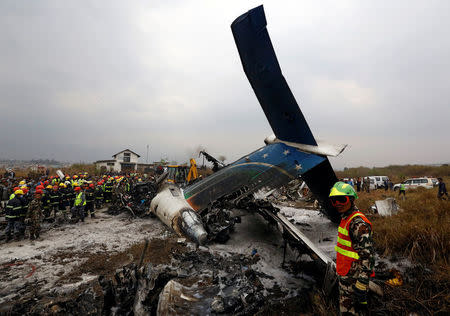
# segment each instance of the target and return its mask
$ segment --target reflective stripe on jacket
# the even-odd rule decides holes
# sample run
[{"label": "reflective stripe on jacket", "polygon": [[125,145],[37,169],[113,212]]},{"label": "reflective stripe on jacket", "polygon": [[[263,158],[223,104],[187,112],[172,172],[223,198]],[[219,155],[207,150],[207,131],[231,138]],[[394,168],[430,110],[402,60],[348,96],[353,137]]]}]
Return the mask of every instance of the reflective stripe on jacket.
[{"label": "reflective stripe on jacket", "polygon": [[8,219],[12,219],[19,218],[21,215],[23,207],[22,201],[17,197],[14,198],[8,201],[6,208],[6,213],[5,218]]},{"label": "reflective stripe on jacket", "polygon": [[337,245],[335,246],[336,254],[336,269],[338,274],[342,276],[347,275],[351,267],[353,261],[359,260],[359,256],[357,252],[353,249],[352,245],[352,241],[348,230],[351,222],[356,216],[359,216],[367,223],[372,227],[371,222],[366,218],[364,214],[358,211],[356,211],[351,214],[345,219],[341,219],[341,222],[338,229],[338,234]]}]

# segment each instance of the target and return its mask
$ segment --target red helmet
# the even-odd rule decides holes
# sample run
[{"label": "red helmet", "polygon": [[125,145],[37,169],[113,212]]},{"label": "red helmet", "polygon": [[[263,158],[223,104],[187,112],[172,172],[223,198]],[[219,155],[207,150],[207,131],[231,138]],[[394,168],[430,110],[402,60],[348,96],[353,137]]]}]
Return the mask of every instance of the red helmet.
[{"label": "red helmet", "polygon": [[39,189],[38,188],[35,192],[35,194],[41,194],[42,196],[43,192],[43,191]]},{"label": "red helmet", "polygon": [[38,185],[37,187],[36,185],[36,190],[43,190],[44,188],[44,186],[42,185]]},{"label": "red helmet", "polygon": [[89,185],[90,188],[94,188],[94,184],[92,183],[90,184]]},{"label": "red helmet", "polygon": [[20,189],[19,187],[14,187],[13,189],[13,193],[14,192]]},{"label": "red helmet", "polygon": [[77,191],[81,191],[81,187],[75,187],[74,190]]}]

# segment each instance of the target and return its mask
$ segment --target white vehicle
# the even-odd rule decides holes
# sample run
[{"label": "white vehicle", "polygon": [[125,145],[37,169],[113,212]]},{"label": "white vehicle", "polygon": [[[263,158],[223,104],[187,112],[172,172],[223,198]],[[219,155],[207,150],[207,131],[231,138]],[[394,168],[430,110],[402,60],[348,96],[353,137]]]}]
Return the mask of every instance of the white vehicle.
[{"label": "white vehicle", "polygon": [[369,178],[370,182],[369,189],[372,190],[376,189],[376,186],[374,177],[364,177],[363,179],[363,183],[360,184],[363,185],[364,181],[364,179]]},{"label": "white vehicle", "polygon": [[[408,179],[403,182],[401,182],[405,185],[405,189],[410,189],[414,188],[423,187],[429,189],[433,188],[435,186],[434,183],[433,178],[427,178],[423,177],[425,178],[414,178]],[[394,185],[394,191],[399,189],[401,184],[402,183],[399,183]]]},{"label": "white vehicle", "polygon": [[389,178],[386,176],[369,176],[370,179],[373,179],[375,188],[384,188],[385,183],[384,182],[385,180],[389,182]]}]

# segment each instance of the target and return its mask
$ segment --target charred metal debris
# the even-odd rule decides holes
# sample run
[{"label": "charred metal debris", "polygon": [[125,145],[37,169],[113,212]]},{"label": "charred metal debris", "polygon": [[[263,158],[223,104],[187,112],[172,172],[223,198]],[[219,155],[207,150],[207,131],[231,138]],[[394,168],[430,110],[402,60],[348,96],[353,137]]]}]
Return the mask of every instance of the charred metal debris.
[{"label": "charred metal debris", "polygon": [[[174,255],[171,264],[153,265],[149,263],[142,266],[133,263],[117,270],[113,277],[100,276],[97,282],[92,283],[75,297],[70,299],[56,299],[43,304],[14,306],[10,311],[12,315],[22,313],[49,313],[59,315],[76,315],[81,313],[85,315],[224,315],[251,315],[265,310],[270,311],[273,306],[285,303],[294,304],[297,312],[311,310],[308,294],[313,284],[305,280],[305,288],[290,290],[281,287],[275,281],[270,289],[264,286],[262,280],[274,280],[273,276],[255,270],[251,267],[260,259],[255,256],[248,256],[237,254],[214,254],[207,250],[203,251],[196,250]],[[97,288],[100,284],[101,292]]]},{"label": "charred metal debris", "polygon": [[157,188],[155,181],[146,181],[148,182],[139,183],[135,184],[129,192],[122,191],[114,192],[112,200],[112,204],[108,208],[107,213],[111,215],[117,215],[123,213],[128,213],[132,217],[143,217],[151,215],[149,211],[150,203],[153,198],[156,194]]}]

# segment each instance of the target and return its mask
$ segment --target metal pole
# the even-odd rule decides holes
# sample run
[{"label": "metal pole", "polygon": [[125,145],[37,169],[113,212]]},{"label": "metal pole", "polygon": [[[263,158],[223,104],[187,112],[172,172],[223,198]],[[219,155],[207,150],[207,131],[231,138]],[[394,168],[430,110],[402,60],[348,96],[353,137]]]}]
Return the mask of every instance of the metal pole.
[{"label": "metal pole", "polygon": [[147,143],[147,152],[146,163],[148,163],[148,158],[149,150],[149,146]]}]

